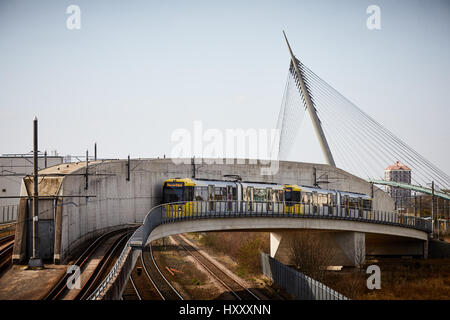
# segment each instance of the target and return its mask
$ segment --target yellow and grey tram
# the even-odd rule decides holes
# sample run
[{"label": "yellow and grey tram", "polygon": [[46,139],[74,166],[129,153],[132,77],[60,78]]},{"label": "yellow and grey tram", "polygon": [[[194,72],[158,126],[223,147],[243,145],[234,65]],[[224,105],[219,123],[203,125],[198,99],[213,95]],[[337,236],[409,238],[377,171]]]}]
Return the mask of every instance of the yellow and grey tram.
[{"label": "yellow and grey tram", "polygon": [[306,186],[237,181],[215,180],[184,178],[174,178],[164,181],[162,203],[173,203],[170,210],[178,216],[195,215],[201,212],[209,211],[222,212],[272,212],[294,214],[334,215],[356,217],[368,216],[372,210],[372,200],[369,196],[364,194],[324,189]]}]

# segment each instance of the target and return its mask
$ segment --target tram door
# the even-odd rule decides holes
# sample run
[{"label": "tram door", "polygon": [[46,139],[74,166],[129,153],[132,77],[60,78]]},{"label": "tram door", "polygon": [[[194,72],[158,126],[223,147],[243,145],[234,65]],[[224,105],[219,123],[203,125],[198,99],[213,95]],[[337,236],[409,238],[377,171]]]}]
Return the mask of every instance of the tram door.
[{"label": "tram door", "polygon": [[233,209],[233,186],[227,186],[227,211],[232,211]]},{"label": "tram door", "polygon": [[209,211],[214,211],[215,207],[214,199],[215,193],[215,189],[214,185],[208,185],[208,193],[209,207]]},{"label": "tram door", "polygon": [[312,201],[313,207],[312,205],[313,210],[313,214],[317,214],[318,213],[319,197],[317,192],[313,191],[312,196]]},{"label": "tram door", "polygon": [[349,216],[349,197],[346,195],[344,195],[344,208],[345,216]]},{"label": "tram door", "polygon": [[272,211],[273,209],[273,189],[271,188],[267,188],[266,196],[267,198],[267,209],[268,211]]},{"label": "tram door", "polygon": [[248,186],[250,187],[247,187],[247,192],[248,192],[247,196],[248,202],[248,209],[249,211],[253,211],[253,202],[254,196],[253,198],[254,192],[254,188],[252,186]]},{"label": "tram door", "polygon": [[363,200],[362,198],[358,198],[357,200],[358,208],[357,206],[358,217],[361,218],[362,218],[363,214]]}]

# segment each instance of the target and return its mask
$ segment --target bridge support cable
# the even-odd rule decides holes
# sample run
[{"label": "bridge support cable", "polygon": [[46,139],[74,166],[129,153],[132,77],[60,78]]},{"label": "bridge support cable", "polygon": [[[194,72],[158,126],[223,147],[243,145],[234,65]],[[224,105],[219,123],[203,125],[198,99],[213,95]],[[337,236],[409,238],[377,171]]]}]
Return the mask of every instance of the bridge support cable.
[{"label": "bridge support cable", "polygon": [[[326,83],[311,71],[305,67],[309,77],[313,78],[314,84],[316,90],[326,94],[332,99],[334,99],[335,104],[341,106],[340,110],[348,119],[347,123],[351,125],[359,125],[360,129],[357,133],[366,132],[372,136],[373,140],[368,140],[368,142],[376,141],[378,143],[377,147],[392,155],[391,157],[398,155],[393,155],[393,150],[397,150],[400,155],[404,158],[403,162],[411,166],[415,166],[418,171],[417,173],[427,182],[431,181],[423,167],[429,166],[430,172],[434,173],[434,177],[437,181],[440,176],[445,176],[446,174],[435,167],[429,161],[424,158],[381,125],[371,118],[360,109]],[[445,181],[440,180],[440,185],[445,185]],[[393,162],[390,158],[389,164]]]},{"label": "bridge support cable", "polygon": [[415,171],[416,179],[419,184],[425,184],[433,180],[437,181],[444,188],[449,186],[450,179],[449,176],[432,164],[401,140],[373,119],[352,103],[310,70],[305,67],[307,78],[312,79],[314,88],[321,94],[326,91],[331,100],[333,98],[335,103],[333,107],[337,108],[348,120],[347,123],[358,129],[356,133],[361,136],[365,134],[371,137],[367,141],[367,145],[376,145],[378,151],[385,150],[377,153],[379,157],[384,157],[387,165],[391,164],[394,161],[391,157],[398,157],[395,160],[400,160],[411,167]]},{"label": "bridge support cable", "polygon": [[[366,162],[371,166],[368,168],[384,168],[391,163],[398,157],[392,150],[386,147],[385,140],[377,136],[374,130],[368,130],[368,125],[353,115],[349,112],[337,112],[333,106],[339,103],[326,93],[318,86],[315,91],[321,93],[319,103],[322,107],[322,112],[328,116],[324,117],[325,129],[331,137],[336,132],[330,132],[329,128],[336,126],[335,131],[342,127],[346,132],[339,138],[354,144],[350,149],[344,150],[338,150],[342,153],[348,153],[348,150],[355,149],[359,151],[353,153],[355,157],[359,158],[360,169],[364,169]],[[364,173],[367,175],[364,177],[370,177],[370,170],[366,167]],[[372,154],[376,156],[371,157],[361,158],[364,154]],[[355,135],[354,141],[348,139],[348,135]],[[422,171],[418,171],[418,175],[422,175]],[[377,174],[383,174],[382,169]],[[330,117],[331,122],[327,123]]]},{"label": "bridge support cable", "polygon": [[[303,120],[305,111],[310,103],[314,109],[314,114],[329,144],[329,149],[336,161],[337,166],[356,175],[366,179],[383,180],[385,168],[397,160],[411,168],[411,183],[421,186],[425,186],[433,180],[442,189],[450,189],[450,176],[438,168],[399,138],[346,98],[297,59],[291,55],[291,63],[277,126],[281,132],[279,148],[279,158],[284,160],[293,147],[298,143],[297,135]],[[310,111],[310,118],[314,121]]]},{"label": "bridge support cable", "polygon": [[288,73],[286,84],[277,124],[277,129],[280,130],[280,143],[278,147],[278,156],[281,160],[287,158],[289,152],[292,148],[296,140],[296,137],[305,117],[306,109],[298,107],[302,104],[299,93],[296,89],[295,81],[292,75]]}]

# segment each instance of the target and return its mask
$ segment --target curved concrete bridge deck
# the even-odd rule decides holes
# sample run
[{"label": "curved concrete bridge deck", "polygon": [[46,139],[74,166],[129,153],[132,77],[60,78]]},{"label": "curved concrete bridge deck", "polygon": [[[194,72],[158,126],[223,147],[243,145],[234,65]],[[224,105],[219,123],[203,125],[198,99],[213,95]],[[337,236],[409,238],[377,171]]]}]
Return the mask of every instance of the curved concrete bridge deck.
[{"label": "curved concrete bridge deck", "polygon": [[[294,231],[303,230],[314,231],[318,241],[325,241],[338,252],[334,259],[335,265],[354,265],[362,263],[366,254],[384,254],[417,255],[426,257],[427,253],[428,236],[431,231],[431,223],[421,218],[400,215],[391,212],[373,211],[357,211],[335,214],[327,214],[323,212],[337,212],[341,210],[325,210],[320,206],[313,210],[307,210],[308,214],[288,213],[289,208],[282,202],[273,204],[270,211],[264,203],[251,203],[251,209],[248,202],[222,201],[215,201],[212,207],[210,201],[187,202],[155,206],[147,215],[142,226],[133,234],[116,265],[108,276],[90,298],[95,299],[102,297],[119,298],[125,285],[127,277],[133,268],[139,252],[152,241],[164,237],[181,233],[207,231],[271,231],[271,256],[287,262],[289,239]],[[373,242],[373,247],[366,251],[366,245]]]},{"label": "curved concrete bridge deck", "polygon": [[403,237],[426,241],[431,230],[431,223],[424,219],[411,216],[400,215],[396,213],[379,211],[359,211],[343,212],[331,214],[323,213],[330,211],[338,212],[338,210],[332,210],[317,206],[314,211],[311,206],[300,204],[308,208],[309,214],[289,213],[289,208],[284,202],[274,203],[271,211],[267,209],[266,202],[255,202],[251,204],[252,211],[248,202],[222,201],[214,201],[214,206],[208,201],[196,201],[183,206],[187,203],[165,204],[153,208],[148,214],[140,231],[134,235],[131,242],[132,246],[145,246],[152,241],[159,238],[179,233],[205,231],[259,230],[305,229],[314,230],[346,231],[370,233]]}]

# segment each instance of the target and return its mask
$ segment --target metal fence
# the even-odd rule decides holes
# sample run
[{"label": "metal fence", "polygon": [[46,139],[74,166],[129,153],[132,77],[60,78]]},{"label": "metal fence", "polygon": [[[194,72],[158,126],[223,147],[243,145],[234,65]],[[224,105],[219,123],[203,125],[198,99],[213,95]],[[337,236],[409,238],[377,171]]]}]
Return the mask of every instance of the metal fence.
[{"label": "metal fence", "polygon": [[[87,300],[97,300],[103,293],[103,298],[109,300],[118,300],[120,297],[131,273],[134,268],[136,261],[140,252],[134,249],[130,246],[130,242],[133,238],[132,236],[127,242],[118,259],[107,275],[93,293],[89,296]],[[141,225],[135,233],[139,231],[143,228]]]},{"label": "metal fence", "polygon": [[332,219],[356,221],[399,226],[403,227],[412,228],[427,232],[431,232],[431,222],[425,219],[418,217],[399,214],[395,212],[391,212],[361,209],[354,209],[346,207],[307,204],[299,202],[278,202],[234,201],[192,201],[190,202],[180,202],[161,205],[161,223],[169,223],[182,220],[208,218],[243,217],[272,217]]},{"label": "metal fence", "polygon": [[273,282],[290,294],[296,297],[296,299],[303,300],[348,300],[348,298],[320,282],[313,279],[289,267],[274,259],[267,254],[261,252],[261,262],[263,274],[267,276]]},{"label": "metal fence", "polygon": [[8,205],[6,206],[0,206],[0,224],[3,223],[14,222],[16,219],[17,221],[18,211],[18,205]]}]

